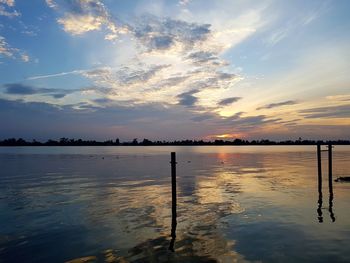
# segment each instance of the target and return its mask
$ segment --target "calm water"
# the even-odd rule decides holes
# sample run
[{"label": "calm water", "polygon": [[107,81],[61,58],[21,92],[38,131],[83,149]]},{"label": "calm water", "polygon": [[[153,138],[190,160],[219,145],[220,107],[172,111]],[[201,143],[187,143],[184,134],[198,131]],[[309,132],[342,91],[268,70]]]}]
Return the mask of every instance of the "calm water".
[{"label": "calm water", "polygon": [[[323,193],[321,210],[317,182],[316,147],[302,147],[298,146],[284,147],[277,146],[271,147],[165,147],[26,147],[0,148],[0,262],[225,262],[350,262],[350,183],[333,183],[334,199],[329,201],[327,154],[323,152]],[[170,151],[177,151],[178,210],[175,252],[169,252],[171,217]],[[336,146],[334,150],[333,176],[350,176],[350,147]]]}]

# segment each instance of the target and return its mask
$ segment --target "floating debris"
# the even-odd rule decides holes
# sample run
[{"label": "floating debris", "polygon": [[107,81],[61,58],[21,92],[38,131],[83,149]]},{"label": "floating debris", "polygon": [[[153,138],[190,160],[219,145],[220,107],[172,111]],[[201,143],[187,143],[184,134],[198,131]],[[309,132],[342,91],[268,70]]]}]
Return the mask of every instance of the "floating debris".
[{"label": "floating debris", "polygon": [[350,176],[346,176],[348,177],[338,177],[336,180],[335,178],[335,182],[350,182]]}]

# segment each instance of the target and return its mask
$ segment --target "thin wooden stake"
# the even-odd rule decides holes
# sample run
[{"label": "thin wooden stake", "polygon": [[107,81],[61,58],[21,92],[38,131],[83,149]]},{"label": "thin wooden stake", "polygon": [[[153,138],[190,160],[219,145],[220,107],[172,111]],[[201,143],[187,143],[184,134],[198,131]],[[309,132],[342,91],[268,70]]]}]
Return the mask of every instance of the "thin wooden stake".
[{"label": "thin wooden stake", "polygon": [[317,144],[317,156],[318,172],[318,192],[321,193],[322,193],[322,171],[321,154],[321,145],[319,144]]},{"label": "thin wooden stake", "polygon": [[176,207],[177,203],[176,184],[176,154],[175,152],[171,152],[171,172],[172,192],[172,219],[171,234],[171,238],[172,238],[168,249],[174,252],[174,245],[176,237],[177,217],[177,211]]}]

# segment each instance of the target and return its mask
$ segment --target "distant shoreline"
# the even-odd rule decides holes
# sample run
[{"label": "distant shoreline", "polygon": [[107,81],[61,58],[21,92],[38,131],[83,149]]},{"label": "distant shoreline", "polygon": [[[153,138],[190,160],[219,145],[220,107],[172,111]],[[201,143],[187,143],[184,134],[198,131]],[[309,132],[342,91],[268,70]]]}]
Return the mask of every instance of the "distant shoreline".
[{"label": "distant shoreline", "polygon": [[140,143],[137,139],[135,139],[129,142],[120,142],[119,139],[103,141],[102,142],[91,140],[74,139],[62,138],[58,140],[50,140],[43,142],[33,140],[29,142],[22,139],[11,138],[0,141],[0,147],[32,146],[294,146],[320,145],[350,145],[350,140],[330,140],[326,141],[320,140],[302,140],[302,139],[291,141],[293,140],[278,141],[278,142],[265,139],[261,140],[251,140],[235,139],[230,141],[228,140],[220,140],[208,141],[198,140],[152,141],[144,138]]}]

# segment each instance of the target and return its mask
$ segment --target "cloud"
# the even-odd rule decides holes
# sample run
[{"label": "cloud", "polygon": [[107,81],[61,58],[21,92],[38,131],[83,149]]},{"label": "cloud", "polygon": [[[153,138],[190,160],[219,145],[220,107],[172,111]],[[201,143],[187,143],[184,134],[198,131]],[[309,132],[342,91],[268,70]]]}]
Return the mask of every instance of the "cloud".
[{"label": "cloud", "polygon": [[[211,134],[239,134],[248,138],[284,138],[288,136],[315,138],[315,134],[330,137],[330,133],[338,138],[346,138],[349,133],[349,127],[344,125],[305,125],[301,126],[296,123],[285,123],[279,118],[272,118],[266,115],[244,116],[244,112],[239,112],[231,117],[221,117],[213,113],[197,113],[188,108],[181,105],[171,105],[163,106],[158,104],[148,105],[119,105],[110,100],[101,98],[91,103],[84,102],[68,105],[59,105],[40,102],[26,102],[22,100],[11,101],[0,99],[0,117],[4,125],[0,131],[0,138],[13,137],[22,137],[30,139],[34,138],[38,139],[59,138],[65,136],[79,138],[109,139],[118,137],[124,140],[140,137],[152,139],[166,139],[205,138]],[[278,129],[282,125],[286,126],[282,129]],[[274,129],[270,130],[273,124]]]},{"label": "cloud", "polygon": [[[283,17],[279,24],[283,25],[282,26],[269,33],[267,37],[264,39],[264,43],[271,48],[283,40],[288,37],[296,34],[298,30],[310,24],[318,18],[328,10],[330,6],[330,1],[320,1],[315,3],[316,7],[312,10],[306,8],[303,10],[298,10],[298,14],[294,14],[294,12],[289,12],[289,14]],[[293,14],[293,16],[289,17],[290,14]]]},{"label": "cloud", "polygon": [[59,89],[39,88],[19,83],[13,83],[11,84],[5,84],[4,83],[3,88],[5,88],[5,94],[14,95],[21,95],[19,96],[26,95],[35,95],[33,94],[47,95],[57,99],[62,98],[69,94],[79,91],[81,91],[81,89],[73,89],[71,90]]},{"label": "cloud", "polygon": [[46,4],[51,8],[56,9],[58,6],[54,0],[45,0]]},{"label": "cloud", "polygon": [[146,49],[147,52],[166,50],[176,46],[182,51],[191,49],[197,42],[204,41],[210,33],[210,24],[205,24],[189,23],[184,21],[176,20],[169,18],[160,18],[149,15],[141,17],[137,24],[134,26],[133,33],[136,38],[141,42]]},{"label": "cloud", "polygon": [[273,32],[265,39],[265,43],[269,46],[273,46],[280,42],[281,41],[288,36],[289,32],[292,30],[290,26],[285,26],[287,27],[281,28]]},{"label": "cloud", "polygon": [[28,95],[35,94],[36,92],[36,90],[30,86],[28,86],[20,84],[5,84],[4,86],[6,89],[5,93],[13,95],[13,94],[18,95]]},{"label": "cloud", "polygon": [[84,103],[63,106],[39,102],[25,102],[20,100],[12,101],[0,99],[0,117],[4,125],[4,129],[0,129],[0,138],[5,138],[11,136],[42,139],[43,135],[45,139],[66,136],[84,138],[101,138],[105,139],[118,137],[124,139],[130,139],[141,136],[151,139],[197,137],[204,137],[204,129],[191,125],[194,115],[189,112],[185,112],[179,108],[168,108],[158,105],[146,105],[134,107],[113,105],[105,105],[105,107],[96,107],[90,104]]},{"label": "cloud", "polygon": [[308,109],[300,110],[299,112],[305,118],[350,118],[350,105],[341,105],[337,106],[321,107]]},{"label": "cloud", "polygon": [[[200,107],[204,110],[212,111],[218,100],[222,99],[222,94],[239,81],[240,77],[234,74],[228,69],[223,69],[230,64],[221,58],[219,53],[231,46],[227,42],[231,39],[223,39],[224,31],[216,32],[211,29],[211,25],[207,23],[195,23],[168,17],[159,17],[152,15],[142,15],[127,24],[119,22],[117,23],[126,27],[129,35],[128,41],[134,41],[135,56],[125,64],[113,67],[103,67],[89,71],[72,71],[72,74],[79,74],[89,79],[94,85],[103,89],[109,99],[122,102],[128,100],[135,104],[159,103],[164,104],[177,104],[180,97],[180,103],[186,103],[188,107],[193,102],[191,107]],[[71,4],[66,4],[66,11],[59,21],[66,31],[74,35],[79,35],[91,31],[105,29],[110,30],[116,23],[117,19],[111,16],[106,7],[99,0],[93,3],[89,0],[78,0]],[[67,73],[59,73],[46,76],[51,77],[60,76]],[[189,93],[194,90],[199,90],[195,97]],[[45,76],[33,76],[30,80],[47,77]],[[237,34],[235,30],[230,33]],[[59,7],[64,9],[64,4]]]},{"label": "cloud", "polygon": [[[135,64],[135,65],[130,64],[127,66],[122,66],[117,68],[105,67],[94,69],[89,71],[85,71],[81,72],[82,75],[90,79],[94,80],[97,85],[102,86],[109,86],[120,89],[123,88],[127,89],[144,87],[154,79],[161,80],[155,77],[161,73],[161,72],[169,66],[164,64],[154,65]],[[127,90],[124,91],[128,92]]]},{"label": "cloud", "polygon": [[331,95],[326,97],[327,100],[340,101],[338,102],[345,101],[350,101],[350,94],[342,94],[340,95]]},{"label": "cloud", "polygon": [[[96,138],[126,138],[130,139],[140,136],[152,139],[204,138],[209,134],[235,133],[241,131],[247,133],[252,127],[261,129],[265,125],[274,121],[262,115],[245,117],[237,115],[235,119],[229,118],[222,118],[215,114],[196,113],[188,108],[177,105],[170,106],[154,105],[117,105],[108,100],[97,100],[98,107],[90,103],[80,103],[68,105],[59,105],[40,102],[27,102],[20,100],[13,101],[0,99],[0,115],[4,128],[0,130],[0,138],[12,136],[40,139],[44,135],[51,138],[64,136]],[[19,91],[23,93],[29,91]]]},{"label": "cloud", "polygon": [[293,105],[298,104],[298,102],[293,100],[289,100],[287,101],[283,101],[281,102],[268,104],[257,108],[256,110],[267,109],[268,109],[284,106],[289,105]]},{"label": "cloud", "polygon": [[27,62],[31,61],[30,60],[30,57],[26,54],[21,54],[21,57],[22,61]]},{"label": "cloud", "polygon": [[222,66],[227,66],[230,64],[229,63],[219,58],[217,54],[215,52],[205,51],[198,51],[196,52],[190,53],[187,57],[187,59],[191,60],[192,63],[198,66],[213,66],[217,67]]},{"label": "cloud", "polygon": [[228,98],[221,100],[219,103],[218,101],[218,105],[223,106],[229,105],[240,100],[241,99],[243,98],[240,97],[230,97],[232,98]]},{"label": "cloud", "polygon": [[[86,33],[90,31],[102,30],[104,27],[107,31],[105,35],[105,40],[113,40],[117,38],[120,34],[124,34],[128,33],[128,29],[127,25],[118,25],[111,17],[107,9],[104,4],[100,1],[88,0],[79,0],[71,2],[65,2],[61,7],[67,9],[63,16],[56,21],[63,26],[63,28],[65,31],[73,35],[81,35]],[[56,10],[60,10],[58,4],[50,0],[46,2],[48,6]]]},{"label": "cloud", "polygon": [[198,90],[192,90],[178,95],[179,100],[178,104],[188,107],[193,107],[198,100],[198,98],[192,95],[198,93]]},{"label": "cloud", "polygon": [[58,19],[58,23],[62,24],[63,26],[65,31],[70,33],[73,35],[79,35],[85,33],[89,31],[97,30],[101,28],[101,26],[104,22],[103,18],[90,15],[68,15],[62,19]]},{"label": "cloud", "polygon": [[23,51],[20,50],[20,49],[12,47],[7,43],[6,39],[2,36],[0,36],[0,56],[1,56],[14,59],[19,59],[25,62],[29,62],[30,60],[29,56]]},{"label": "cloud", "polygon": [[4,37],[0,36],[0,54],[8,57],[12,57],[14,56],[14,52],[18,51],[16,50],[18,49],[11,48],[6,41]]},{"label": "cloud", "polygon": [[93,102],[98,103],[96,104],[107,105],[114,102],[113,100],[106,98],[96,98],[98,99],[94,99]]},{"label": "cloud", "polygon": [[198,116],[196,116],[190,119],[193,120],[195,122],[199,122],[207,120],[214,118],[214,115],[210,114],[202,114]]},{"label": "cloud", "polygon": [[177,104],[179,100],[186,105],[190,105],[196,99],[189,97],[194,95],[193,90],[197,90],[197,100],[191,106],[195,106],[208,108],[216,106],[217,100],[216,96],[211,96],[212,93],[222,97],[221,93],[230,88],[238,80],[235,74],[217,71],[201,70],[176,71],[177,64],[147,64],[139,63],[133,64],[131,63],[127,66],[123,66],[115,68],[107,67],[103,67],[88,71],[81,72],[81,74],[91,80],[95,86],[105,89],[106,93],[105,96],[118,102],[127,100],[137,104],[159,103],[164,104]]},{"label": "cloud", "polygon": [[21,15],[18,11],[14,10],[8,10],[14,7],[15,3],[15,1],[13,0],[0,0],[0,16],[5,16],[9,18],[17,17]]},{"label": "cloud", "polygon": [[189,4],[190,0],[180,0],[179,3],[179,5],[185,6]]},{"label": "cloud", "polygon": [[12,7],[15,5],[15,1],[13,0],[0,0],[0,4],[2,4]]},{"label": "cloud", "polygon": [[[164,105],[181,105],[194,110],[199,109],[205,112],[214,112],[217,104],[224,96],[241,78],[226,68],[230,64],[221,58],[221,52],[232,46],[228,42],[232,39],[224,37],[227,31],[212,31],[210,23],[196,23],[168,17],[159,17],[152,15],[142,15],[126,24],[120,22],[116,23],[117,19],[111,16],[106,7],[99,0],[93,3],[89,0],[77,0],[72,4],[60,5],[60,9],[65,11],[58,21],[69,34],[80,35],[90,31],[107,29],[107,33],[117,24],[127,28],[128,40],[134,43],[131,48],[136,55],[124,64],[118,64],[113,67],[107,66],[90,70],[77,70],[47,75],[30,77],[31,80],[49,77],[56,77],[68,74],[79,74],[92,81],[93,85],[99,88],[99,94],[118,103],[123,103],[127,101],[133,105],[158,103]],[[232,29],[228,35],[238,35],[237,31]],[[194,97],[193,89],[198,91]]]},{"label": "cloud", "polygon": [[144,83],[148,81],[152,78],[163,69],[167,68],[169,66],[167,65],[152,65],[145,69],[134,69],[129,67],[125,67],[120,69],[116,72],[117,78],[118,83],[121,85],[131,85],[137,83]]},{"label": "cloud", "polygon": [[41,75],[29,77],[28,76],[27,80],[32,80],[43,79],[47,78],[58,77],[67,75],[76,74],[82,74],[89,70],[75,70],[67,72],[62,72],[53,74]]}]

